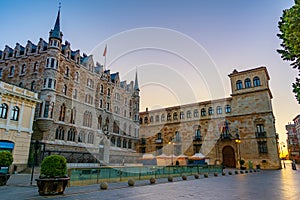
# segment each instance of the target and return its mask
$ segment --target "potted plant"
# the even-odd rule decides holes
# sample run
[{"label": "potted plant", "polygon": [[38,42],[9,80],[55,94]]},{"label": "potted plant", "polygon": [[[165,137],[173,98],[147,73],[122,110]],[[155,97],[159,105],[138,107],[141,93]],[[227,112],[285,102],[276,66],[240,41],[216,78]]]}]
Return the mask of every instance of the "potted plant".
[{"label": "potted plant", "polygon": [[9,173],[9,167],[12,163],[13,161],[13,157],[11,152],[7,151],[1,151],[0,154],[0,186],[6,185],[7,182],[10,176]]},{"label": "potted plant", "polygon": [[38,179],[36,179],[38,188],[38,191],[40,195],[50,195],[63,194],[66,187],[70,178],[67,175],[67,164],[66,160],[63,156],[59,155],[50,155],[52,156],[48,156],[42,161],[40,175]]},{"label": "potted plant", "polygon": [[240,168],[241,170],[245,170],[247,168],[243,166],[245,163],[245,162],[242,158],[239,162],[240,164]]}]

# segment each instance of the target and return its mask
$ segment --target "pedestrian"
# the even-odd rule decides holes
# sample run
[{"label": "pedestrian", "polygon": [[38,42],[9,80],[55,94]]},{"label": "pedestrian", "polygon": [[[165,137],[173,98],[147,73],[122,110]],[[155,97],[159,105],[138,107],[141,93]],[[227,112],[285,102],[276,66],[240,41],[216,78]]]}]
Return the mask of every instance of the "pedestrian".
[{"label": "pedestrian", "polygon": [[294,159],[292,162],[292,169],[294,170],[298,170],[296,168],[296,164]]}]

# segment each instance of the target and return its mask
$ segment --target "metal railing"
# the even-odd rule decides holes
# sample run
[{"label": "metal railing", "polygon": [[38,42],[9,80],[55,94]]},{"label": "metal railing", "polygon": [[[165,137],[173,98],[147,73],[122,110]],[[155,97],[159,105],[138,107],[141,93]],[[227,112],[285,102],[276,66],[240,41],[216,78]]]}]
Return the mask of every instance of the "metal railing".
[{"label": "metal railing", "polygon": [[85,185],[98,184],[101,182],[117,182],[128,181],[129,178],[132,178],[136,180],[145,180],[151,177],[158,178],[165,178],[171,175],[175,177],[185,175],[191,175],[205,173],[215,173],[213,172],[221,173],[223,168],[219,165],[192,165],[190,166],[150,166],[120,167],[122,166],[114,167],[115,166],[109,167],[87,168],[68,168],[68,174],[70,178],[69,186],[80,186]]}]

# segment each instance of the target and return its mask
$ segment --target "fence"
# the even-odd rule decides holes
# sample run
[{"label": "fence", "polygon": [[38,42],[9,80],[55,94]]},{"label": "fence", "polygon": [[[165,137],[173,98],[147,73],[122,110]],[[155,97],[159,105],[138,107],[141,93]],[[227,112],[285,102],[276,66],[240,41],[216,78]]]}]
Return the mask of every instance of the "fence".
[{"label": "fence", "polygon": [[69,186],[73,186],[97,184],[101,182],[115,182],[128,181],[129,178],[132,178],[136,180],[143,180],[148,179],[151,177],[160,178],[164,178],[170,175],[175,176],[187,175],[191,175],[205,173],[215,173],[213,172],[222,173],[222,166],[218,165],[196,165],[192,166],[147,166],[123,167],[119,166],[115,167],[109,167],[87,168],[68,168],[68,174],[70,178]]}]

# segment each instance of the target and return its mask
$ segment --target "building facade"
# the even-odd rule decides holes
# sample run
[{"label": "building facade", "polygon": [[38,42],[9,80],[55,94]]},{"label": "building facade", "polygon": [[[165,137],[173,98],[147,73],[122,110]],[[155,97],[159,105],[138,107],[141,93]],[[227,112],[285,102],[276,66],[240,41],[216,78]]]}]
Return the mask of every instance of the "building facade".
[{"label": "building facade", "polygon": [[37,102],[39,102],[37,94],[28,90],[12,85],[0,81],[0,151],[6,150],[12,152],[14,160],[12,165],[16,166],[16,170],[20,171],[27,167],[27,162],[28,162],[31,139],[33,131],[32,125],[34,120],[34,114]]},{"label": "building facade", "polygon": [[24,46],[17,43],[14,49],[8,46],[0,53],[0,80],[37,92],[41,101],[36,108],[33,129],[33,140],[32,151],[38,153],[38,163],[46,156],[52,154],[59,154],[64,155],[69,163],[84,163],[88,162],[119,163],[127,153],[128,162],[132,162],[135,158],[130,156],[130,152],[135,152],[135,145],[138,141],[139,129],[139,90],[137,80],[128,82],[120,80],[118,72],[112,73],[98,63],[94,63],[92,55],[80,54],[80,50],[71,50],[71,44],[67,41],[63,44],[63,35],[60,29],[60,9],[57,15],[54,27],[49,33],[48,41],[40,39],[37,45],[30,41]]},{"label": "building facade", "polygon": [[199,152],[209,158],[209,164],[219,164],[223,163],[226,167],[238,167],[241,159],[245,161],[245,166],[250,168],[258,167],[272,169],[277,169],[281,167],[279,158],[278,139],[275,129],[275,119],[273,113],[271,100],[272,96],[269,86],[269,76],[266,67],[260,67],[239,72],[235,70],[229,75],[232,89],[231,97],[220,99],[164,108],[162,109],[140,112],[140,141],[137,149],[141,153],[170,156],[171,155],[176,157],[191,156]]},{"label": "building facade", "polygon": [[289,158],[298,162],[300,162],[300,115],[297,115],[293,120],[294,124],[290,123],[287,125],[286,124],[287,136],[287,147],[289,155]]}]

